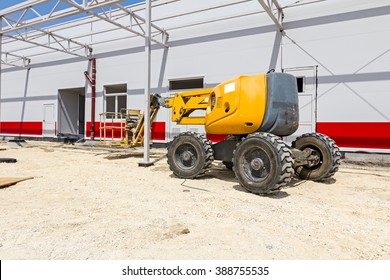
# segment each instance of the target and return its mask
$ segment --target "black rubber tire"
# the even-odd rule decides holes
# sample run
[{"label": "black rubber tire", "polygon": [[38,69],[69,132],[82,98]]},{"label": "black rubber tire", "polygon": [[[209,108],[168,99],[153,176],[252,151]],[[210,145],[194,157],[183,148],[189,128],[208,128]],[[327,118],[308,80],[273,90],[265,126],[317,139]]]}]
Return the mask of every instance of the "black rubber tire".
[{"label": "black rubber tire", "polygon": [[238,144],[233,156],[233,169],[238,180],[241,186],[249,192],[257,194],[266,194],[279,189],[284,186],[290,181],[293,174],[293,160],[291,156],[291,150],[279,137],[269,133],[255,133],[249,135]]},{"label": "black rubber tire", "polygon": [[307,180],[322,181],[331,178],[338,170],[339,166],[341,162],[341,154],[339,148],[336,144],[334,140],[327,136],[322,134],[316,133],[308,133],[299,137],[294,141],[292,143],[292,147],[298,149],[302,151],[307,148],[313,149],[313,153],[319,155],[320,159],[319,162],[312,166],[299,166],[295,167],[295,174],[301,179]]},{"label": "black rubber tire", "polygon": [[202,174],[210,167],[213,160],[213,151],[211,147],[211,141],[201,134],[193,132],[184,132],[175,137],[168,147],[168,152],[167,156],[170,169],[177,177],[189,179],[190,178],[194,178]]},{"label": "black rubber tire", "polygon": [[233,162],[229,161],[222,161],[222,162],[226,167],[227,169],[232,170],[233,170]]}]

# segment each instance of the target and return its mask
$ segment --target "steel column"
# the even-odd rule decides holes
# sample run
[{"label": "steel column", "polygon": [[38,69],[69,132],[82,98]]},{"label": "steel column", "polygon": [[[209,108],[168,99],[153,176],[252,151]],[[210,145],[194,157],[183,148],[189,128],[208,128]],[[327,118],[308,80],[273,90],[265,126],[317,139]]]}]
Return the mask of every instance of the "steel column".
[{"label": "steel column", "polygon": [[145,77],[144,103],[144,153],[143,162],[139,163],[140,166],[149,166],[154,164],[150,162],[150,140],[151,136],[150,111],[150,103],[151,73],[151,0],[145,0],[145,10],[146,14],[145,21]]},{"label": "steel column", "polygon": [[94,58],[92,58],[92,81],[91,86],[92,90],[91,101],[91,128],[90,126],[91,134],[91,140],[94,140],[95,138],[95,110],[96,86],[96,59]]}]

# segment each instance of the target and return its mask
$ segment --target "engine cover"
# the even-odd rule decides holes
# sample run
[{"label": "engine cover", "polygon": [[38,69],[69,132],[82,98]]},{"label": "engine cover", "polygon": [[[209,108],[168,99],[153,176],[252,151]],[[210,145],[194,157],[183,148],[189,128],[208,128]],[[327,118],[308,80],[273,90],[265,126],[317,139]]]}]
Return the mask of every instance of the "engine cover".
[{"label": "engine cover", "polygon": [[293,134],[298,129],[299,121],[299,115],[298,96],[296,79],[293,75],[285,73],[269,73],[267,76],[267,101],[264,119],[259,130],[261,132],[268,132],[280,136],[287,136]]},{"label": "engine cover", "polygon": [[222,83],[216,87],[214,89],[210,96],[206,110],[205,125],[206,132],[212,134],[250,134],[258,131],[267,132],[280,136],[285,136],[290,135],[297,130],[299,119],[297,86],[295,77],[289,74],[283,73],[271,73],[251,76],[240,76]]}]

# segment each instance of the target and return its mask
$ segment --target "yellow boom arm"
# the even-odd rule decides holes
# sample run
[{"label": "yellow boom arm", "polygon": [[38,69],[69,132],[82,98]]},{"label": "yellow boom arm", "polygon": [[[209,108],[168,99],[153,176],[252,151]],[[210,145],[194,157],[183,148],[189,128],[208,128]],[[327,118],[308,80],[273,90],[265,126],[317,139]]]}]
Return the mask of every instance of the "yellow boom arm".
[{"label": "yellow boom arm", "polygon": [[191,116],[192,113],[197,110],[203,110],[205,111],[208,105],[209,97],[214,88],[207,88],[205,89],[201,89],[188,92],[183,92],[177,93],[172,97],[165,99],[165,107],[172,108],[172,121],[178,124],[205,125],[205,116]]}]

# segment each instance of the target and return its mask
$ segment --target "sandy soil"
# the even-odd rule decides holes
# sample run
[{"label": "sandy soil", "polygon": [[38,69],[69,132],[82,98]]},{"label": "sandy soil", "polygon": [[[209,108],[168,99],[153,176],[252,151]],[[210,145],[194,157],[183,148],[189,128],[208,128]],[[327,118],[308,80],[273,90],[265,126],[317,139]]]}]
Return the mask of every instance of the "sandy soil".
[{"label": "sandy soil", "polygon": [[213,169],[200,179],[184,181],[173,176],[166,162],[165,149],[152,149],[151,156],[155,162],[154,166],[147,168],[137,167],[142,158],[142,149],[118,151],[42,142],[29,142],[29,148],[11,148],[5,143],[0,143],[0,157],[12,157],[18,159],[18,163],[0,163],[0,177],[31,176],[35,178],[0,190],[0,259],[355,259],[390,259],[390,168],[357,166],[344,164],[331,182],[321,183],[295,180],[278,194],[266,197],[258,196],[246,192],[238,185],[233,173],[218,162],[214,162]]}]

